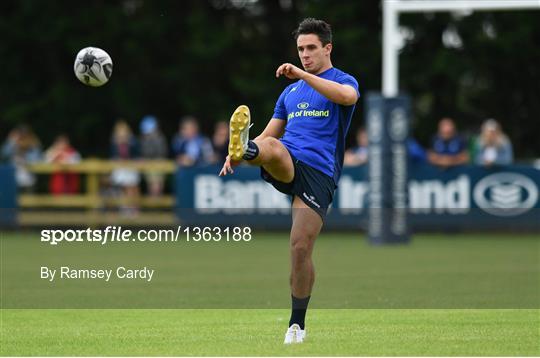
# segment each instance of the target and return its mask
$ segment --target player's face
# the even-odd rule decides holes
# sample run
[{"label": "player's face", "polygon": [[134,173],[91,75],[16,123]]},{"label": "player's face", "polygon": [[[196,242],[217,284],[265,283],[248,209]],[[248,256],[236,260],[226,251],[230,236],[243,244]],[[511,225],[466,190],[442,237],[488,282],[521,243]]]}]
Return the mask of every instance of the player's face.
[{"label": "player's face", "polygon": [[298,36],[297,41],[297,48],[300,59],[305,70],[309,73],[318,74],[330,64],[330,53],[332,48],[332,44],[328,44],[323,46],[318,36],[314,34],[303,34]]}]

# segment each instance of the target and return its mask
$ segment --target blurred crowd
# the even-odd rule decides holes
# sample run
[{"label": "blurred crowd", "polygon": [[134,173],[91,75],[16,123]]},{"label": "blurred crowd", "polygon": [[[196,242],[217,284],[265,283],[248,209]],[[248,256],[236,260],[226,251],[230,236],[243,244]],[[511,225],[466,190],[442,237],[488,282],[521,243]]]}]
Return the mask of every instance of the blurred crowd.
[{"label": "blurred crowd", "polygon": [[[121,119],[116,122],[112,130],[110,145],[110,160],[148,160],[173,158],[179,166],[195,166],[222,163],[227,155],[229,134],[227,121],[216,122],[211,138],[201,133],[198,119],[193,116],[185,116],[179,121],[178,130],[172,137],[170,143],[160,129],[158,118],[152,115],[147,115],[141,119],[137,135],[126,121]],[[429,163],[438,167],[445,168],[469,163],[484,166],[505,165],[513,163],[512,144],[498,122],[493,119],[485,120],[477,134],[470,136],[462,135],[451,118],[442,118],[428,148],[423,148],[413,137],[407,140],[408,155],[411,161],[421,163]],[[0,157],[3,162],[10,162],[16,166],[16,181],[20,189],[25,192],[33,192],[36,182],[36,176],[27,169],[27,164],[39,162],[69,164],[81,161],[81,156],[66,134],[58,135],[47,150],[43,151],[41,141],[29,126],[22,125],[15,128],[9,133],[0,150]],[[102,181],[102,187],[118,191],[126,197],[138,198],[142,179],[146,184],[146,192],[151,196],[159,196],[164,192],[165,174],[158,172],[145,172],[142,178],[140,171],[127,167],[118,167]],[[49,191],[53,194],[71,194],[80,192],[80,176],[76,173],[65,171],[53,172],[49,179]],[[356,145],[345,151],[344,166],[357,166],[368,162],[368,134],[364,128],[358,128],[355,137]]]},{"label": "blurred crowd", "polygon": [[[409,159],[416,163],[429,163],[442,169],[465,164],[473,164],[483,166],[507,165],[513,163],[514,158],[512,144],[508,137],[495,119],[488,119],[483,122],[477,134],[466,136],[459,132],[453,119],[445,117],[438,122],[438,128],[428,148],[424,148],[412,137],[408,138],[406,142]],[[361,127],[356,131],[356,145],[346,151],[344,161],[344,166],[354,166],[363,164],[368,161],[368,135],[365,129]]]},{"label": "blurred crowd", "polygon": [[[193,166],[222,163],[227,155],[228,139],[229,134],[227,121],[216,122],[211,139],[201,133],[198,119],[193,116],[185,116],[179,122],[178,129],[169,144],[160,128],[158,119],[152,115],[147,115],[139,122],[139,134],[135,133],[126,120],[121,119],[116,122],[112,130],[110,142],[110,160],[149,160],[173,158],[180,166]],[[28,164],[43,162],[48,163],[73,164],[81,161],[81,155],[71,143],[69,137],[65,134],[58,135],[47,149],[43,149],[42,143],[32,128],[26,125],[21,125],[11,130],[0,149],[0,161],[11,163],[16,166],[16,183],[22,192],[33,192],[36,184],[36,176],[27,168]],[[111,191],[121,191],[129,197],[138,197],[140,188],[141,173],[134,169],[120,167],[114,170],[111,175],[102,180],[102,186]],[[59,171],[51,174],[48,185],[51,194],[73,194],[80,192],[80,176],[76,173],[65,171]],[[163,193],[165,178],[161,172],[145,172],[143,177],[148,195],[158,196]]]}]

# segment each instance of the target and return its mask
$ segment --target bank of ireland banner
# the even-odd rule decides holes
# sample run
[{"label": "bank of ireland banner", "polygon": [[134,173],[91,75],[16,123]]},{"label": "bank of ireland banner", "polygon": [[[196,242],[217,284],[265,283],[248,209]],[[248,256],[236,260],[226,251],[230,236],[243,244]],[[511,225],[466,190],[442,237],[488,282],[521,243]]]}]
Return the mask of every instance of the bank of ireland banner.
[{"label": "bank of ireland banner", "polygon": [[412,225],[421,229],[492,230],[540,230],[540,203],[539,199],[540,181],[540,170],[527,166],[505,166],[488,168],[473,166],[463,166],[446,169],[442,169],[427,165],[415,165],[409,185],[409,215]]},{"label": "bank of ireland banner", "polygon": [[[413,230],[514,230],[540,231],[540,170],[526,166],[513,166],[486,168],[471,166],[462,166],[444,170],[425,164],[411,164],[406,188],[408,200],[408,221]],[[194,224],[217,225],[248,224],[254,227],[284,229],[290,228],[290,199],[259,178],[259,168],[245,166],[236,168],[234,175],[223,178],[217,176],[220,167],[211,166],[200,168],[180,168],[176,176],[177,214],[180,220]],[[370,194],[368,165],[344,169],[334,201],[325,223],[327,229],[367,230]]]},{"label": "bank of ireland banner", "polygon": [[[475,230],[540,231],[540,170],[527,166],[520,165],[486,168],[474,166],[465,166],[443,169],[426,164],[410,164],[407,188],[408,204],[408,221],[413,230],[458,231]],[[353,220],[347,217],[353,216],[354,220],[367,221],[369,194],[369,183],[366,170],[348,168],[344,171],[336,197],[338,200],[332,214],[338,216],[341,226],[353,225]],[[350,205],[359,202],[357,206]]]},{"label": "bank of ireland banner", "polygon": [[234,174],[223,177],[218,176],[221,166],[213,166],[199,167],[181,167],[177,170],[175,182],[176,200],[176,212],[180,221],[194,225],[249,225],[253,227],[272,229],[273,228],[285,228],[290,226],[290,199],[285,195],[279,192],[266,182],[261,179],[259,168],[244,166],[234,167]]}]

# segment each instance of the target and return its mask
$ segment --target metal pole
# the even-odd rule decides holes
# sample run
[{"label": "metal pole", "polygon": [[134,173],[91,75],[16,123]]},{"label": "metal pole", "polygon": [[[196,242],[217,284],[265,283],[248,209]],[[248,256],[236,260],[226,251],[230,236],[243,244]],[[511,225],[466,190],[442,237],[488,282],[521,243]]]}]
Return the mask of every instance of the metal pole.
[{"label": "metal pole", "polygon": [[428,12],[447,11],[470,10],[494,10],[492,11],[501,10],[537,9],[540,9],[540,0],[463,0],[439,0],[435,1],[425,0],[409,0],[405,1],[391,0],[385,0],[385,4],[387,2],[395,3],[393,5],[398,12]]},{"label": "metal pole", "polygon": [[540,10],[540,0],[409,0],[405,1],[397,0],[383,0],[383,70],[382,68],[383,87],[382,92],[385,97],[393,97],[397,96],[399,88],[399,55],[396,41],[400,35],[398,31],[399,22],[398,17],[400,12],[428,12],[469,10],[484,11],[532,9]]},{"label": "metal pole", "polygon": [[383,84],[383,88],[382,92],[385,97],[395,97],[398,93],[399,72],[398,63],[398,55],[399,57],[396,41],[399,35],[397,27],[398,25],[398,14],[395,8],[396,2],[394,1],[383,1],[383,67],[382,72]]}]

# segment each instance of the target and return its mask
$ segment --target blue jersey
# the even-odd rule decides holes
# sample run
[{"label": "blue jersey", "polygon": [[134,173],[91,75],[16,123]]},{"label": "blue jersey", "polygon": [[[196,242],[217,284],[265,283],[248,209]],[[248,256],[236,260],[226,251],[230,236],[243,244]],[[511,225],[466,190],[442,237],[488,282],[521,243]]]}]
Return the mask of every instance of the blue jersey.
[{"label": "blue jersey", "polygon": [[432,141],[432,147],[434,152],[438,154],[449,155],[456,155],[460,153],[466,149],[466,145],[465,141],[461,136],[457,135],[451,138],[446,140],[436,135]]},{"label": "blue jersey", "polygon": [[[273,118],[281,119],[287,121],[284,134],[281,141],[292,154],[297,159],[320,171],[334,179],[334,182],[337,186],[341,173],[345,148],[345,138],[349,128],[355,105],[345,106],[332,102],[314,89],[302,79],[285,88],[276,103]],[[331,68],[317,76],[325,79],[354,87],[359,95],[357,82],[355,78],[337,68]]]}]

